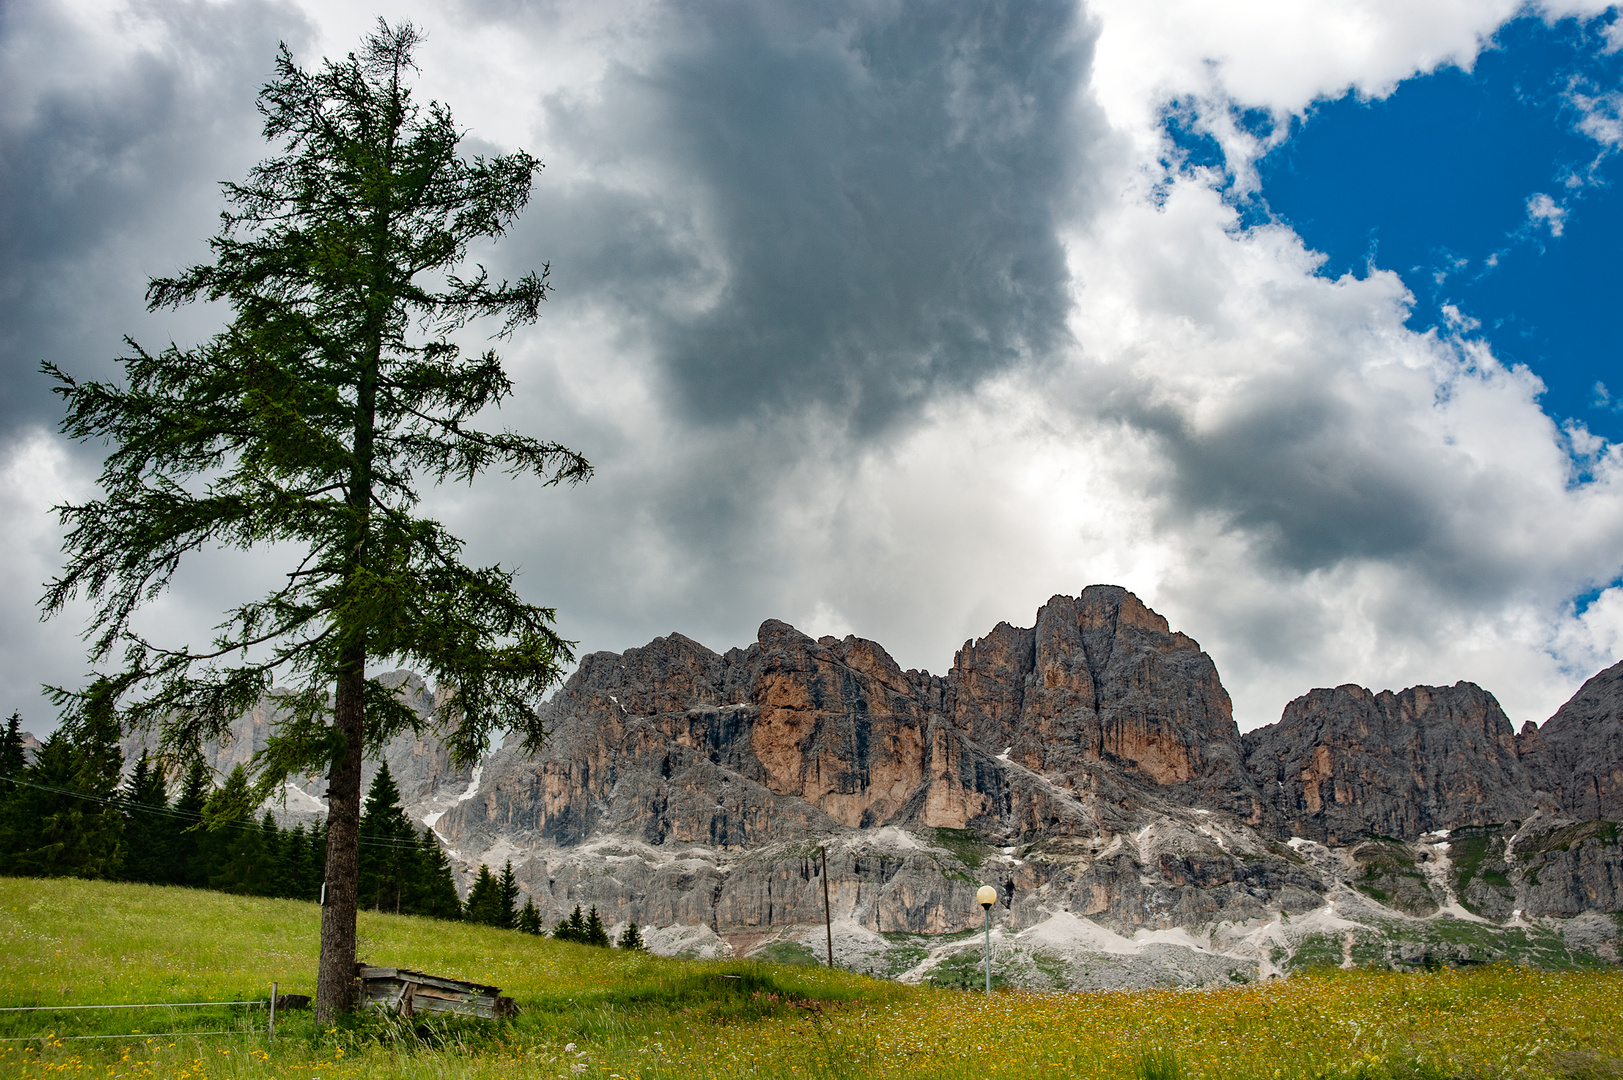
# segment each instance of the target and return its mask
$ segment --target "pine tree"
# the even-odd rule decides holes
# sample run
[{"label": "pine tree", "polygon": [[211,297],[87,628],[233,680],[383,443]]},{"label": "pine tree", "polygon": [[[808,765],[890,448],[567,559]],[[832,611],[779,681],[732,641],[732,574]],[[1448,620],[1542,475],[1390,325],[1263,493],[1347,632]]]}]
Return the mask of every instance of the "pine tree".
[{"label": "pine tree", "polygon": [[510,929],[515,927],[518,913],[517,904],[519,890],[510,860],[505,863],[498,883],[500,902],[500,925]]},{"label": "pine tree", "polygon": [[[42,601],[48,616],[80,597],[95,603],[90,664],[122,666],[112,681],[130,729],[158,728],[166,753],[183,754],[222,732],[276,683],[290,687],[283,718],[256,759],[260,800],[290,775],[318,770],[328,775],[328,859],[316,996],[317,1018],[353,1008],[362,762],[366,753],[425,721],[366,673],[369,662],[384,658],[417,667],[454,692],[432,720],[459,765],[478,759],[494,729],[511,728],[533,752],[547,735],[535,706],[573,655],[548,610],[520,600],[508,570],[465,566],[459,540],[419,511],[421,482],[470,481],[493,466],[571,484],[590,477],[587,460],[565,446],[513,433],[476,431],[473,421],[509,396],[513,388],[495,351],[465,357],[451,337],[473,319],[496,317],[502,334],[535,320],[548,289],[544,274],[493,283],[483,270],[459,277],[470,246],[500,236],[526,205],[539,162],[522,151],[492,159],[460,157],[461,133],[443,105],[416,106],[408,84],[419,32],[381,22],[358,54],[307,73],[284,46],[259,100],[265,135],[280,151],[224,190],[228,207],[210,244],[213,261],[149,283],[147,299],[155,310],[204,300],[231,308],[229,327],[199,347],[148,352],[130,339],[123,384],[79,381],[54,364],[43,365],[65,403],[64,435],[107,445],[97,501],[62,507],[65,565]],[[132,625],[138,608],[165,589],[185,553],[212,545],[247,551],[272,544],[296,548],[297,565],[272,594],[232,609],[207,648],[165,648]],[[72,716],[85,711],[87,697],[58,688],[55,700]]]},{"label": "pine tree", "polygon": [[465,919],[470,922],[494,926],[502,926],[502,898],[499,884],[486,865],[481,865],[480,871],[468,895],[465,907]]},{"label": "pine tree", "polygon": [[279,827],[271,811],[266,810],[260,822],[258,833],[258,843],[260,851],[260,862],[254,873],[251,891],[256,895],[271,897],[284,897],[288,895],[289,883],[287,879],[288,864],[285,856],[284,833]]},{"label": "pine tree", "polygon": [[8,794],[15,789],[15,780],[20,778],[27,764],[21,730],[21,713],[15,710],[8,720],[4,736],[0,738],[0,795]]},{"label": "pine tree", "polygon": [[208,884],[209,870],[201,842],[205,836],[203,829],[203,813],[212,786],[207,767],[200,756],[193,756],[188,761],[180,792],[173,806],[174,833],[170,836],[173,849],[170,884],[204,887]]},{"label": "pine tree", "polygon": [[204,829],[199,838],[199,850],[209,888],[229,893],[252,894],[257,891],[263,867],[263,855],[260,830],[252,825],[252,796],[245,767],[239,763],[228,776],[226,782],[209,796],[204,808]]},{"label": "pine tree", "polygon": [[431,830],[424,830],[419,837],[418,863],[421,875],[421,888],[414,913],[445,919],[456,920],[462,918],[462,908],[458,898],[453,870],[438,840]]},{"label": "pine tree", "polygon": [[311,873],[310,851],[305,826],[298,822],[281,838],[285,871],[285,891],[281,894],[286,898],[304,900],[312,899],[307,886]]},{"label": "pine tree", "polygon": [[398,789],[385,761],[380,766],[369,791],[359,828],[359,887],[362,904],[375,910],[402,911],[402,899],[414,880],[418,871],[416,833],[400,804]]},{"label": "pine tree", "polygon": [[123,856],[120,877],[126,880],[154,884],[168,883],[172,873],[174,821],[170,816],[165,780],[161,768],[155,768],[144,749],[125,787],[124,836]]},{"label": "pine tree", "polygon": [[522,932],[533,935],[539,935],[543,932],[539,913],[533,902],[533,898],[526,896],[524,905],[519,914],[516,928]]},{"label": "pine tree", "polygon": [[567,941],[583,944],[588,944],[586,923],[580,905],[577,904],[572,913],[567,919],[560,922],[553,932],[553,936],[556,940]]},{"label": "pine tree", "polygon": [[617,941],[617,948],[624,950],[646,951],[646,946],[641,935],[639,927],[635,920],[631,920]]},{"label": "pine tree", "polygon": [[319,903],[322,899],[326,861],[326,831],[325,822],[317,820],[307,832],[307,846],[308,854],[306,862],[308,876],[303,883],[303,892],[301,898]]},{"label": "pine tree", "polygon": [[610,940],[606,929],[594,904],[585,922],[585,942],[591,945],[606,948],[610,947]]},{"label": "pine tree", "polygon": [[102,679],[91,688],[84,711],[63,724],[42,746],[36,761],[24,770],[23,781],[6,801],[4,821],[0,823],[0,873],[30,876],[116,877],[120,867],[123,818],[117,804],[122,759],[110,685]]}]

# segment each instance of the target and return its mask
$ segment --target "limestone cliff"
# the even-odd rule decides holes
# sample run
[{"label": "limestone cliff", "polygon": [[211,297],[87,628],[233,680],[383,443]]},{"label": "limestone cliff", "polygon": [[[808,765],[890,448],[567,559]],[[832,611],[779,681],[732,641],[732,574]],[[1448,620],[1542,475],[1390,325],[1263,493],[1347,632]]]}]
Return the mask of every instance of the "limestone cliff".
[{"label": "limestone cliff", "polygon": [[1520,753],[1531,781],[1551,798],[1562,814],[1581,820],[1623,818],[1623,661],[1590,678],[1542,727],[1525,726],[1518,740]]},{"label": "limestone cliff", "polygon": [[1268,823],[1291,834],[1345,844],[1371,834],[1411,840],[1430,830],[1522,820],[1536,808],[1532,788],[1519,760],[1514,730],[1495,699],[1474,684],[1461,682],[1451,687],[1415,686],[1398,693],[1370,691],[1355,685],[1315,690],[1287,704],[1280,722],[1245,734],[1243,742],[1247,767],[1264,796]]}]

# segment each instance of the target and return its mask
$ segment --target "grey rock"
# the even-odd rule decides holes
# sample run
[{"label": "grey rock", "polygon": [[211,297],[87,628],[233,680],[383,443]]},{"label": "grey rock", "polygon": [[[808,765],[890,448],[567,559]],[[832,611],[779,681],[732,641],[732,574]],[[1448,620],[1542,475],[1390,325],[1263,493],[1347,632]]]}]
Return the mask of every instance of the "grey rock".
[{"label": "grey rock", "polygon": [[1514,731],[1494,697],[1472,683],[1460,682],[1451,687],[1415,686],[1398,693],[1374,693],[1354,685],[1315,690],[1288,704],[1280,722],[1245,734],[1243,742],[1247,767],[1266,801],[1268,822],[1283,833],[1346,844],[1372,834],[1409,840],[1431,830],[1523,820],[1537,805],[1519,758]]},{"label": "grey rock", "polygon": [[1580,820],[1623,820],[1623,661],[1591,677],[1541,728],[1526,724],[1518,740],[1521,757],[1531,780],[1543,792],[1548,793],[1561,815]]}]

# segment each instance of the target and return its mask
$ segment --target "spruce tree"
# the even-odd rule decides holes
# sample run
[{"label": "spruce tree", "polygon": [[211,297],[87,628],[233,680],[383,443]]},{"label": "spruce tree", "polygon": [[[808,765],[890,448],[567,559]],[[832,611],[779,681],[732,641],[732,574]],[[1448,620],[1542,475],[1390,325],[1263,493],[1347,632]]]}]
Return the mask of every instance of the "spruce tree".
[{"label": "spruce tree", "polygon": [[21,713],[15,710],[8,720],[4,735],[0,737],[0,795],[8,794],[15,789],[15,780],[21,777],[23,771],[27,764],[21,730]]},{"label": "spruce tree", "polygon": [[522,932],[533,935],[540,935],[542,931],[541,919],[532,897],[526,896],[524,905],[519,914],[516,928]]},{"label": "spruce tree", "polygon": [[402,899],[414,880],[418,869],[416,833],[400,804],[398,789],[385,762],[381,764],[369,791],[359,828],[359,885],[362,904],[377,910],[400,911]]},{"label": "spruce tree", "polygon": [[494,926],[502,926],[502,898],[499,884],[486,865],[481,865],[480,871],[468,895],[465,907],[465,919],[470,922]]},{"label": "spruce tree", "polygon": [[454,920],[462,918],[462,909],[457,893],[453,869],[438,840],[431,830],[424,830],[419,837],[418,862],[421,875],[421,886],[413,913]]},{"label": "spruce tree", "polygon": [[208,769],[199,755],[188,760],[180,791],[173,806],[174,831],[171,835],[173,850],[170,884],[206,887],[209,872],[200,843],[204,836],[203,812],[212,786]]},{"label": "spruce tree", "polygon": [[272,812],[266,810],[260,822],[258,833],[260,861],[251,890],[255,895],[271,897],[285,897],[289,895],[288,866],[285,854],[285,833],[279,827]]},{"label": "spruce tree", "polygon": [[617,948],[624,950],[646,951],[646,946],[641,935],[639,927],[636,921],[632,919],[621,934],[617,942]]},{"label": "spruce tree", "polygon": [[500,902],[500,925],[508,929],[515,928],[518,914],[517,903],[519,890],[510,860],[507,860],[498,883]]},{"label": "spruce tree", "polygon": [[590,945],[607,948],[611,946],[610,940],[606,929],[594,904],[585,922],[585,942]]},{"label": "spruce tree", "polygon": [[199,839],[199,853],[208,887],[223,892],[249,894],[257,892],[264,863],[260,830],[254,827],[251,819],[252,795],[245,767],[238,763],[228,776],[226,782],[209,796],[203,811],[204,827]]},{"label": "spruce tree", "polygon": [[581,907],[577,904],[569,917],[561,922],[554,930],[553,937],[557,940],[567,941],[583,944],[588,944],[587,928]]},{"label": "spruce tree", "polygon": [[[380,21],[358,54],[305,72],[284,45],[259,100],[266,135],[280,150],[224,190],[227,207],[208,262],[151,282],[146,297],[154,310],[203,301],[231,309],[230,325],[202,346],[148,351],[130,339],[123,384],[80,381],[52,363],[44,366],[65,403],[64,435],[109,446],[96,501],[62,507],[65,565],[42,600],[49,616],[81,597],[95,604],[90,664],[115,669],[111,683],[130,729],[157,728],[165,757],[180,758],[221,733],[275,684],[290,688],[285,715],[254,762],[261,800],[291,774],[326,772],[330,807],[316,1007],[318,1019],[353,1008],[362,762],[393,736],[426,722],[366,671],[382,661],[416,667],[451,692],[431,721],[459,765],[478,759],[494,729],[514,729],[532,751],[546,738],[536,705],[573,654],[553,628],[555,613],[518,597],[509,570],[463,564],[459,539],[419,512],[421,483],[468,482],[493,467],[573,484],[590,476],[587,460],[560,444],[471,426],[513,391],[495,351],[465,357],[451,337],[472,319],[495,317],[500,335],[536,319],[548,289],[544,272],[496,283],[481,269],[459,274],[470,246],[500,236],[526,205],[539,161],[522,152],[489,159],[458,154],[462,133],[441,104],[416,105],[408,85],[420,33]],[[206,547],[248,550],[271,545],[298,551],[283,584],[266,597],[231,609],[209,645],[155,642],[133,624],[134,613],[168,584],[186,552]],[[87,697],[58,688],[55,698],[71,717],[86,710]]]},{"label": "spruce tree", "polygon": [[320,903],[323,897],[324,876],[326,864],[327,832],[325,822],[317,820],[307,832],[307,845],[309,853],[307,861],[308,878],[304,882],[304,899]]},{"label": "spruce tree", "polygon": [[304,823],[296,823],[285,835],[282,840],[283,857],[285,869],[285,890],[283,894],[286,898],[304,900],[312,899],[307,886],[311,875],[311,855]]},{"label": "spruce tree", "polygon": [[43,745],[35,762],[23,771],[22,781],[6,802],[6,813],[0,825],[0,873],[30,876],[116,877],[120,868],[123,819],[117,800],[122,762],[110,685],[100,680],[90,690],[86,710],[62,725]]},{"label": "spruce tree", "polygon": [[175,832],[174,819],[170,816],[165,779],[161,768],[155,767],[144,749],[125,787],[124,836],[122,865],[119,876],[126,880],[152,884],[169,883],[172,874],[173,838]]}]

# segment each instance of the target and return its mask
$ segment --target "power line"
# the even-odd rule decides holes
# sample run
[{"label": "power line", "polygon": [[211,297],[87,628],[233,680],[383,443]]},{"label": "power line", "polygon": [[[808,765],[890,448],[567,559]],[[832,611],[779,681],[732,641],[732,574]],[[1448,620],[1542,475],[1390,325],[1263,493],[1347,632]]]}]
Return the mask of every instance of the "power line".
[{"label": "power line", "polygon": [[[22,779],[11,775],[0,775],[0,779],[14,784],[83,800],[118,809],[153,814],[202,824],[206,820],[202,814],[166,806],[162,807],[111,796],[102,796]],[[361,836],[358,841],[362,846],[400,850],[418,850],[418,841]],[[251,819],[226,819],[217,821],[215,828],[231,827],[258,833],[262,827]]]}]

